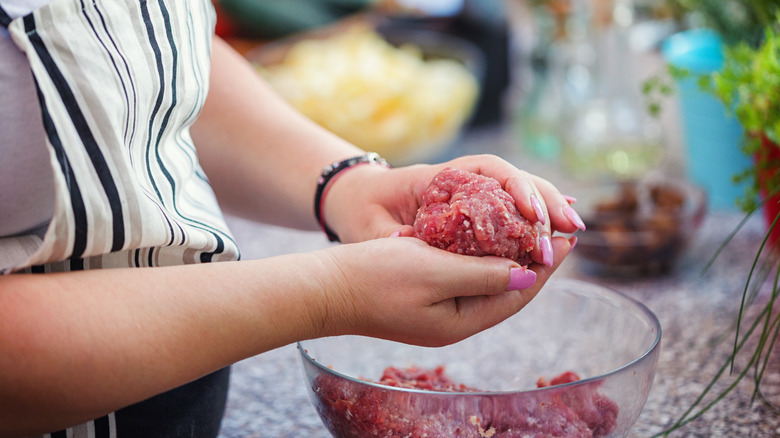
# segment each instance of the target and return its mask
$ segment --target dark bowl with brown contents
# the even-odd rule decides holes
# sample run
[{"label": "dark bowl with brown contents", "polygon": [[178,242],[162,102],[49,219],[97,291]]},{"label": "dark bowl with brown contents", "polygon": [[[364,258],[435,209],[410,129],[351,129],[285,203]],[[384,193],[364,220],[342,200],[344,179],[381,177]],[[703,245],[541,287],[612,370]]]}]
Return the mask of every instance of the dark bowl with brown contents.
[{"label": "dark bowl with brown contents", "polygon": [[577,194],[578,202],[575,206],[587,227],[586,231],[578,234],[578,243],[575,253],[589,265],[603,272],[640,272],[653,273],[667,271],[687,247],[696,230],[701,224],[707,209],[706,195],[702,189],[686,181],[674,179],[656,179],[640,181],[625,181],[582,190]]}]

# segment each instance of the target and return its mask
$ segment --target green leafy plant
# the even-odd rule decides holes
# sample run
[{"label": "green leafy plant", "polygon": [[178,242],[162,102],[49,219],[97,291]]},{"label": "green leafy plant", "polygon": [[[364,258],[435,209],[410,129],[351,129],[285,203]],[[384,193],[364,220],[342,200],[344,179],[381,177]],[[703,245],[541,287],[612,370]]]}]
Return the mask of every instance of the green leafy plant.
[{"label": "green leafy plant", "polygon": [[[763,42],[756,48],[744,42],[726,48],[725,63],[722,69],[710,75],[709,80],[701,82],[704,88],[723,102],[741,123],[746,133],[743,146],[744,152],[755,159],[755,166],[737,177],[737,181],[748,181],[747,192],[740,202],[740,206],[745,212],[753,211],[757,207],[762,194],[767,195],[777,192],[780,187],[780,163],[777,152],[773,153],[772,148],[780,149],[780,33],[772,26],[765,30]],[[774,27],[780,23],[780,18]]]},{"label": "green leafy plant", "polygon": [[755,47],[760,43],[763,36],[763,29],[772,25],[780,5],[779,0],[666,0],[666,4],[676,18],[687,25],[704,26],[715,30],[723,39],[727,45],[746,43]]},{"label": "green leafy plant", "polygon": [[686,78],[690,75],[690,71],[668,64],[666,74],[656,74],[649,77],[642,85],[642,91],[645,101],[646,109],[651,116],[658,117],[662,110],[662,106],[664,99],[674,94],[675,89],[673,79],[681,80]]}]

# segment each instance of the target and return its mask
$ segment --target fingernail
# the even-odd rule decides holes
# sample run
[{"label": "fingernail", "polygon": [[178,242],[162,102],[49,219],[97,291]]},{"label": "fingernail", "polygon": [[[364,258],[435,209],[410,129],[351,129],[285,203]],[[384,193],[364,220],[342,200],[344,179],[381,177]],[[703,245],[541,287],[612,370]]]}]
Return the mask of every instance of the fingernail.
[{"label": "fingernail", "polygon": [[571,196],[565,195],[563,195],[563,198],[570,204],[575,203],[577,202],[577,198]]},{"label": "fingernail", "polygon": [[388,237],[396,237],[400,236],[400,231],[398,230],[394,232]]},{"label": "fingernail", "polygon": [[586,230],[586,226],[580,217],[574,209],[567,205],[564,209],[564,213],[567,218],[571,221],[571,223],[581,230]]},{"label": "fingernail", "polygon": [[543,225],[546,223],[546,218],[537,197],[532,195],[530,198],[530,202],[540,223]]},{"label": "fingernail", "polygon": [[569,238],[570,247],[569,252],[570,253],[573,251],[577,244],[578,240],[577,236],[573,236]]},{"label": "fingernail", "polygon": [[516,290],[522,290],[534,285],[536,278],[536,274],[535,272],[524,267],[518,268],[510,268],[510,280],[506,289],[507,291]]},{"label": "fingernail", "polygon": [[553,264],[554,258],[552,245],[550,236],[544,234],[540,239],[540,247],[542,254],[543,264],[551,267]]}]

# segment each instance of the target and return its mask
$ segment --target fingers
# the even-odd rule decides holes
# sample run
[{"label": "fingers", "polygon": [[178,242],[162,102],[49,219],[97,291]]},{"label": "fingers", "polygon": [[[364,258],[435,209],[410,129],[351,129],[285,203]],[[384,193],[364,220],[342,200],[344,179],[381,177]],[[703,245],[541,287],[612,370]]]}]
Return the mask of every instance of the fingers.
[{"label": "fingers", "polygon": [[475,172],[496,179],[514,200],[520,214],[535,225],[538,236],[536,244],[530,255],[534,262],[550,267],[554,264],[555,252],[552,243],[552,236],[554,232],[573,233],[579,229],[584,230],[585,226],[580,217],[570,204],[575,200],[560,193],[556,187],[547,180],[518,169],[510,163],[498,157],[485,155],[458,158],[443,165],[458,167],[464,170]]},{"label": "fingers", "polygon": [[510,278],[506,287],[506,291],[521,290],[531,287],[536,282],[537,274],[532,270],[528,269],[525,267],[518,267],[516,268],[510,268]]},{"label": "fingers", "polygon": [[436,266],[432,272],[428,274],[431,281],[437,285],[436,292],[430,296],[429,304],[434,305],[440,302],[450,300],[455,297],[484,296],[501,294],[509,290],[525,289],[533,286],[536,282],[537,273],[532,270],[520,266],[510,259],[494,256],[475,257],[456,254],[443,250],[429,247],[431,252],[429,258]]},{"label": "fingers", "polygon": [[515,176],[508,179],[505,189],[517,202],[518,209],[524,217],[532,221],[536,218],[542,226],[541,231],[549,236],[554,231],[569,233],[585,229],[585,225],[576,211],[571,205],[576,199],[564,195],[551,183],[545,179],[517,169]]},{"label": "fingers", "polygon": [[[532,286],[519,291],[513,291],[488,297],[482,303],[477,299],[467,302],[471,305],[461,302],[460,312],[468,318],[474,318],[480,315],[490,315],[484,323],[492,325],[510,316],[520,310],[532,300],[540,291],[551,276],[558,268],[569,253],[575,240],[570,240],[560,236],[552,238],[553,249],[556,255],[552,266],[538,265],[529,270],[536,273],[536,279]],[[573,237],[569,239],[577,239]]]},{"label": "fingers", "polygon": [[[554,185],[545,179],[518,169],[510,163],[498,157],[490,155],[462,157],[445,164],[489,176],[497,180],[502,186],[513,198],[520,213],[531,222],[537,223],[541,225],[540,234],[551,236],[553,230],[571,234],[579,229],[584,230],[585,226],[579,216],[571,205],[576,200],[560,193]],[[539,253],[533,254],[535,261],[543,262],[543,254]]]},{"label": "fingers", "polygon": [[516,174],[508,179],[504,188],[513,198],[520,214],[527,219],[535,224],[538,234],[537,244],[531,253],[532,260],[547,266],[552,266],[554,259],[553,249],[551,243],[552,228],[548,215],[547,201],[538,190],[530,174],[522,171],[516,171]]},{"label": "fingers", "polygon": [[552,237],[552,243],[555,256],[553,266],[540,265],[532,266],[532,269],[537,273],[537,281],[534,286],[534,288],[540,288],[550,277],[554,273],[576,244],[577,240],[577,236],[572,236],[568,238],[561,236]]},{"label": "fingers", "polygon": [[323,326],[328,327],[328,333],[351,333],[385,338],[422,345],[437,346],[455,342],[498,323],[521,309],[536,296],[569,251],[571,243],[561,236],[551,240],[555,256],[552,266],[534,265],[528,270],[508,259],[499,257],[474,257],[455,254],[428,246],[419,239],[395,237],[348,245],[335,246],[323,251],[327,273],[334,276],[326,295],[326,310],[322,312]]},{"label": "fingers", "polygon": [[[448,258],[437,261],[450,267],[441,274],[450,278],[435,279],[443,284],[448,283],[455,285],[441,292],[440,300],[446,300],[454,297],[500,295],[507,291],[517,290],[537,292],[568,254],[572,245],[576,241],[575,237],[568,239],[561,236],[557,236],[551,239],[551,244],[555,255],[551,266],[541,265],[533,265],[529,268],[519,266],[514,262],[505,258],[492,256],[476,257],[467,257],[446,252],[440,255]],[[434,250],[440,252],[444,250]]]},{"label": "fingers", "polygon": [[[498,157],[490,155],[479,155],[458,158],[449,162],[436,165],[418,165],[377,172],[364,171],[347,174],[344,178],[352,178],[349,184],[340,184],[343,191],[348,186],[356,189],[348,196],[341,196],[358,205],[336,207],[338,199],[337,187],[332,187],[330,204],[333,209],[325,212],[330,226],[337,231],[343,243],[355,242],[394,235],[413,236],[412,224],[424,192],[434,175],[445,167],[450,166],[492,177],[511,195],[521,215],[536,225],[539,236],[537,247],[531,254],[533,261],[550,266],[553,262],[554,256],[550,239],[554,232],[572,233],[585,227],[572,205],[573,199],[561,194],[556,187],[545,179],[518,169],[510,163]],[[356,181],[360,177],[365,177],[364,181]]]},{"label": "fingers", "polygon": [[409,225],[405,225],[398,227],[396,226],[397,229],[390,234],[389,237],[415,237],[415,233],[413,227]]},{"label": "fingers", "polygon": [[[493,326],[518,312],[530,302],[541,290],[550,277],[561,264],[576,242],[576,237],[566,238],[558,236],[551,239],[555,255],[552,266],[538,265],[532,269],[536,274],[536,279],[533,285],[522,290],[515,290],[489,295],[476,295],[459,297],[450,301],[444,301],[438,304],[446,311],[450,310],[457,313],[458,323],[452,333],[456,338],[452,342],[456,341]],[[505,272],[504,278],[509,278],[509,274]]]},{"label": "fingers", "polygon": [[546,180],[537,176],[532,175],[533,183],[545,200],[550,218],[552,228],[566,233],[571,233],[580,230],[585,230],[585,225],[579,215],[571,204],[575,204],[577,199],[561,194],[553,184]]}]

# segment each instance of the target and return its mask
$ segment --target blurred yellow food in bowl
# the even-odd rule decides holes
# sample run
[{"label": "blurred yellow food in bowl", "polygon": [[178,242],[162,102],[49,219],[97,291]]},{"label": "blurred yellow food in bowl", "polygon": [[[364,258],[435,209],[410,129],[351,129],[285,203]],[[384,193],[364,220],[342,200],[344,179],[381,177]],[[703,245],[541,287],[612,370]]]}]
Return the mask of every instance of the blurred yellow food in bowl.
[{"label": "blurred yellow food in bowl", "polygon": [[281,61],[259,66],[259,70],[283,97],[308,117],[343,138],[364,149],[377,152],[396,165],[406,164],[430,156],[439,151],[455,138],[473,110],[479,91],[478,79],[461,61],[427,53],[412,41],[395,47],[376,31],[361,28],[353,29],[321,39],[303,39],[292,44]]}]

